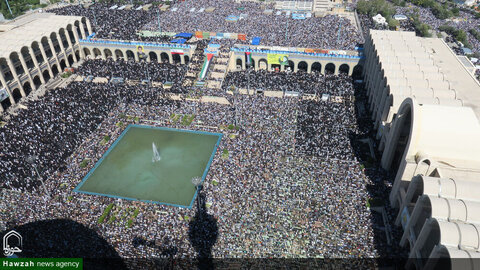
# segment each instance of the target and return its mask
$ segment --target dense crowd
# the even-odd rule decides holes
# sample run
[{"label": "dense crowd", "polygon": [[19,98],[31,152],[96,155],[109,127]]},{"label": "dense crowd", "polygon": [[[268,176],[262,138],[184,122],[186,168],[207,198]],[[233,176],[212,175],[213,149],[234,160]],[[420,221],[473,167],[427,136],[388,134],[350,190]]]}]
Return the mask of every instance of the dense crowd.
[{"label": "dense crowd", "polygon": [[[138,40],[166,42],[169,38],[161,37],[141,37],[136,33],[141,30],[159,31],[159,23],[161,30],[174,33],[202,31],[226,33],[237,33],[246,34],[247,41],[257,36],[262,38],[261,44],[280,46],[293,46],[332,49],[347,49],[352,50],[363,40],[355,25],[348,19],[333,15],[329,15],[322,17],[313,17],[302,20],[293,19],[285,15],[263,14],[264,9],[272,9],[273,5],[268,5],[264,8],[259,2],[244,2],[238,3],[232,0],[224,1],[200,0],[198,1],[181,1],[175,4],[168,10],[157,14],[157,8],[152,8],[148,10],[135,10],[136,6],[129,10],[109,10],[110,5],[97,3],[85,9],[82,5],[75,5],[49,10],[60,15],[86,16],[90,21],[96,32],[96,38],[107,39]],[[231,15],[243,18],[233,22],[227,22],[226,18]],[[198,12],[202,8],[215,7],[213,12]],[[194,13],[189,11],[195,9]]]},{"label": "dense crowd", "polygon": [[300,71],[295,73],[293,72],[269,72],[265,70],[251,71],[245,71],[229,72],[225,78],[222,86],[225,90],[229,90],[233,87],[256,90],[271,91],[293,91],[305,94],[321,95],[326,94],[337,96],[350,96],[354,94],[351,79],[347,74],[331,75],[333,74],[323,75],[316,72],[308,73]]},{"label": "dense crowd", "polygon": [[110,58],[108,60],[94,59],[96,60],[90,59],[86,60],[78,70],[78,73],[84,76],[104,77],[105,78],[110,79],[114,77],[121,78],[125,80],[137,80],[135,81],[148,80],[164,83],[169,82],[176,85],[181,83],[185,76],[187,69],[187,65],[176,65],[167,63],[147,62],[124,61],[119,59],[120,60],[115,61]]},{"label": "dense crowd", "polygon": [[[286,81],[307,81],[324,82],[322,90],[343,99],[309,100],[236,94],[235,101],[230,105],[164,98],[145,86],[121,84],[74,82],[63,88],[52,90],[38,100],[29,102],[19,114],[9,116],[8,124],[0,129],[2,140],[2,179],[4,203],[9,211],[0,211],[0,219],[19,225],[40,220],[67,217],[94,230],[123,257],[173,256],[177,258],[189,258],[208,250],[208,256],[228,258],[291,257],[373,257],[403,254],[394,246],[385,245],[383,222],[364,205],[368,197],[386,197],[388,186],[383,182],[389,175],[375,167],[363,169],[358,154],[349,138],[350,134],[361,136],[368,134],[356,120],[352,98],[355,93],[352,79],[346,76],[293,73],[272,74],[259,72],[256,76],[277,80],[291,88],[299,87]],[[78,193],[72,191],[129,123],[220,132],[225,133],[202,188],[202,200],[206,207],[202,210],[128,201]],[[104,76],[108,75],[107,67],[121,73],[132,67],[111,62],[88,61],[80,72]],[[51,197],[47,196],[25,163],[24,156],[38,155],[37,164]],[[116,204],[113,212],[118,216],[116,221],[99,223],[98,218],[110,203]],[[171,118],[172,114],[195,115],[193,124],[187,126]],[[131,206],[140,210],[132,227],[126,226],[127,220],[119,217],[130,214]],[[238,86],[244,83],[243,77],[234,75],[227,80],[229,85]],[[197,239],[201,233],[194,233],[199,228],[204,230],[208,239]],[[233,123],[236,117],[239,130],[223,128]],[[205,218],[196,217],[194,221],[184,218],[197,216],[200,211]],[[106,134],[112,137],[107,143],[101,143]],[[80,166],[85,159],[91,159],[87,166]],[[305,92],[313,90],[304,82]],[[176,66],[161,66],[167,68],[175,70]],[[397,241],[399,232],[393,231]],[[45,251],[51,247],[45,242]],[[227,156],[220,155],[227,149]]]}]

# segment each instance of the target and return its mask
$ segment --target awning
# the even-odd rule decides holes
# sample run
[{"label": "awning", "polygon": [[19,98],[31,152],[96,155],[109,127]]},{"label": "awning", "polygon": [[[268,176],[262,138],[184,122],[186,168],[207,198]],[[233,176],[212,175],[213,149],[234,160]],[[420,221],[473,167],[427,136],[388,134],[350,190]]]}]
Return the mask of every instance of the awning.
[{"label": "awning", "polygon": [[192,33],[188,33],[182,32],[184,33],[180,33],[174,36],[177,37],[185,38],[187,39],[192,37],[193,35]]},{"label": "awning", "polygon": [[254,37],[252,40],[251,44],[254,45],[259,45],[261,40],[261,37]]}]

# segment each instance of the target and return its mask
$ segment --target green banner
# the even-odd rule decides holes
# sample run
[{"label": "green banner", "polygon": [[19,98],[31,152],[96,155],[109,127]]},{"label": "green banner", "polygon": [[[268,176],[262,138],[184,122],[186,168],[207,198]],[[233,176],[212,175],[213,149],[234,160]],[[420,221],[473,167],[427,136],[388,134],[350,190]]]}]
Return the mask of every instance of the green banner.
[{"label": "green banner", "polygon": [[65,270],[83,270],[83,259],[79,258],[0,258],[0,269],[5,270],[16,269],[14,270],[23,269],[46,270],[54,270],[58,269]]},{"label": "green banner", "polygon": [[288,65],[288,55],[286,54],[267,54],[267,60],[269,64],[287,65]]}]

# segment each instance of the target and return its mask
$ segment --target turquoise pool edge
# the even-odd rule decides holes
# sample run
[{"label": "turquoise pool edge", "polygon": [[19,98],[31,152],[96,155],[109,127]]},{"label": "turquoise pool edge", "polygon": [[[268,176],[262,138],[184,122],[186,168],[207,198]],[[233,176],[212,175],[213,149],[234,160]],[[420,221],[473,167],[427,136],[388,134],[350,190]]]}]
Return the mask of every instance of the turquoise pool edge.
[{"label": "turquoise pool edge", "polygon": [[131,127],[150,129],[155,129],[182,132],[210,135],[218,136],[218,138],[206,167],[202,176],[202,184],[204,182],[214,157],[217,151],[219,145],[223,136],[223,133],[216,133],[204,131],[199,131],[182,129],[163,127],[157,127],[145,125],[129,124],[121,134],[102,156],[96,163],[94,167],[84,176],[81,182],[75,187],[73,191],[79,193],[85,193],[83,194],[102,196],[120,199],[124,199],[134,201],[138,201],[147,203],[151,203],[165,205],[190,209],[193,207],[193,204],[198,194],[198,190],[196,190],[193,197],[191,202],[188,206],[156,201],[146,200],[141,200],[133,198],[126,197],[100,193],[92,192],[80,190],[80,189],[86,181],[97,168],[115,147],[117,143],[121,140]]}]

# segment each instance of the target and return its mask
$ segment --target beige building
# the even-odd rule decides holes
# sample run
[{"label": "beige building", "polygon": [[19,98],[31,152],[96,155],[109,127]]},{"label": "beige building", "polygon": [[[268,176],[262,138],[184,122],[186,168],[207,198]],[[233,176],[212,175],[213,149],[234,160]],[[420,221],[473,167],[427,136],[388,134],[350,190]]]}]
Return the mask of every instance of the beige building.
[{"label": "beige building", "polygon": [[0,89],[7,92],[9,97],[1,101],[0,112],[14,104],[62,71],[65,67],[69,67],[83,56],[80,49],[79,40],[88,36],[92,31],[90,23],[85,17],[67,16],[59,16],[48,13],[34,13],[0,25]]},{"label": "beige building", "polygon": [[[383,153],[381,162],[382,168],[396,172],[395,180],[390,196],[390,204],[399,211],[395,222],[405,230],[400,244],[410,248],[410,266],[420,269],[434,269],[445,262],[453,269],[478,269],[478,260],[480,256],[480,85],[463,59],[459,59],[442,39],[416,37],[414,32],[379,31],[371,29],[364,46],[366,58],[364,69],[364,77],[372,115],[380,142],[379,149]],[[465,258],[461,260],[451,260],[451,258]],[[446,261],[436,260],[445,257]]]},{"label": "beige building", "polygon": [[140,61],[139,54],[139,48],[145,55],[145,60],[148,62],[167,62],[173,64],[188,64],[194,53],[197,45],[188,45],[184,44],[180,45],[174,44],[163,44],[148,42],[120,41],[98,40],[89,39],[91,40],[81,40],[80,43],[82,49],[81,52],[85,57],[106,59],[111,57],[113,60],[122,59],[130,59],[136,61]]},{"label": "beige building", "polygon": [[[300,48],[278,47],[272,46],[240,45],[236,45],[231,50],[228,68],[229,71],[234,71],[245,70],[247,67],[247,62],[246,53],[251,53],[251,66],[256,70],[271,70],[276,68],[280,71],[289,70],[293,72],[302,70],[308,73],[315,71],[319,72],[323,74],[328,73],[334,74],[345,73],[349,75],[357,74],[361,74],[362,70],[363,58],[362,54],[357,51],[344,51],[322,50],[326,53],[305,53],[305,49]],[[288,59],[288,65],[283,65],[273,64],[268,62],[268,55],[286,55]]]}]

